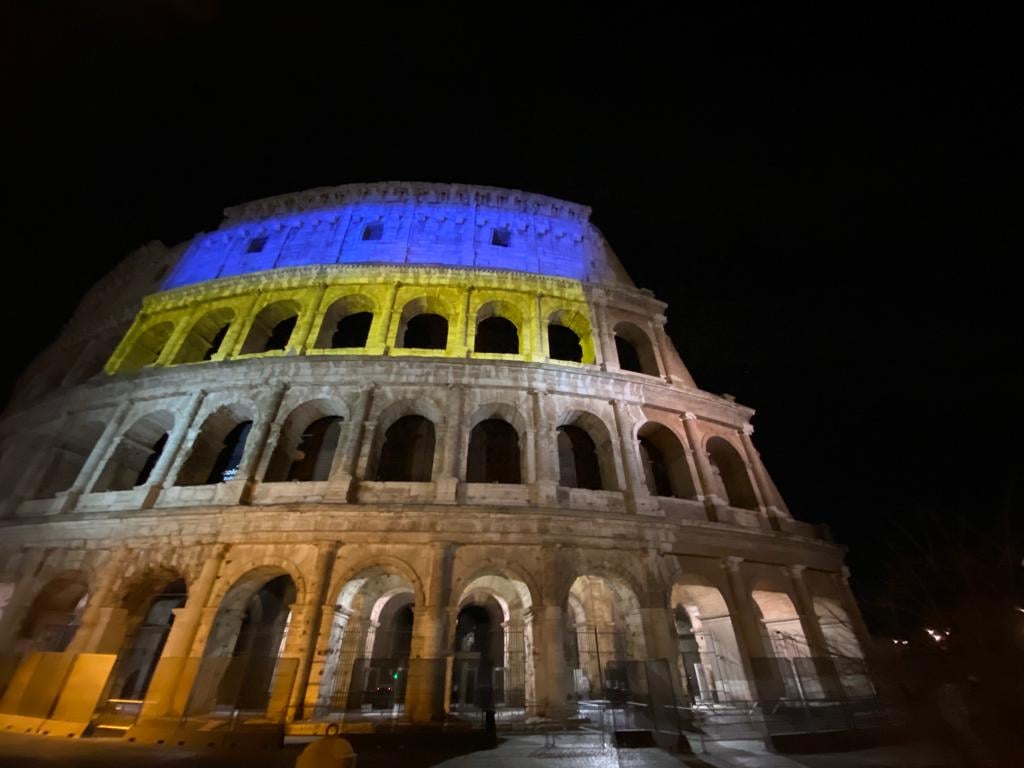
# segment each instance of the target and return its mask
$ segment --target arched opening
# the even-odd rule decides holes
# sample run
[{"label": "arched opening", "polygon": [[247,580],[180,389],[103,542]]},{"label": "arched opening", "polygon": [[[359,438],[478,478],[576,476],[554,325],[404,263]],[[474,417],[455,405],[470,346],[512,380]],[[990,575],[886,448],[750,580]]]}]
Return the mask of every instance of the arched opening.
[{"label": "arched opening", "polygon": [[616,490],[617,485],[614,461],[608,430],[598,418],[589,413],[576,413],[557,429],[557,442],[559,461],[559,484],[564,487],[594,490]]},{"label": "arched opening", "polygon": [[316,718],[341,712],[374,714],[384,712],[400,714],[404,704],[415,608],[415,592],[409,580],[382,567],[372,567],[352,578],[341,588],[335,604],[326,656],[320,680]]},{"label": "arched opening", "polygon": [[594,575],[584,575],[577,578],[570,589],[566,616],[568,624],[567,638],[570,642],[568,653],[577,697],[582,700],[604,699],[620,706],[630,699],[630,693],[646,693],[646,677],[641,662],[647,658],[646,643],[638,600],[634,591],[621,580]]},{"label": "arched opening", "polygon": [[81,574],[70,574],[55,578],[45,585],[36,596],[23,619],[15,650],[23,652],[36,651],[61,652],[65,650],[77,631],[88,600],[88,585]]},{"label": "arched opening", "polygon": [[287,300],[272,303],[263,308],[257,315],[251,324],[249,332],[241,350],[241,354],[255,354],[286,349],[298,319],[299,305],[293,301]]},{"label": "arched opening", "polygon": [[173,331],[174,327],[171,322],[160,322],[147,329],[139,334],[122,360],[120,366],[120,372],[134,372],[157,362]]},{"label": "arched opening", "polygon": [[244,454],[248,436],[253,423],[243,408],[236,406],[222,406],[206,418],[189,455],[182,465],[175,484],[181,486],[216,484],[234,479]]},{"label": "arched opening", "polygon": [[468,583],[457,602],[456,622],[451,635],[453,658],[449,697],[452,712],[498,709],[508,712],[523,709],[527,703],[535,700],[536,683],[533,648],[533,602],[527,585],[516,577],[503,574],[480,575]]},{"label": "arched opening", "polygon": [[551,312],[548,317],[548,357],[553,360],[560,360],[593,364],[595,360],[593,336],[589,319],[582,312],[564,309]]},{"label": "arched opening", "polygon": [[187,588],[183,579],[177,578],[161,587],[154,593],[152,580],[148,579],[126,594],[123,605],[128,615],[125,641],[119,651],[108,685],[108,698],[142,702],[174,621],[174,611],[184,606],[187,599]]},{"label": "arched opening", "polygon": [[411,414],[400,418],[390,425],[386,431],[376,469],[375,480],[385,482],[430,482],[432,478],[435,444],[435,434],[434,423],[422,416]]},{"label": "arched opening", "polygon": [[343,428],[343,420],[338,406],[330,401],[319,400],[303,404],[293,411],[284,422],[264,478],[266,482],[298,481],[303,482],[329,480],[332,471]]},{"label": "arched opening", "polygon": [[41,477],[31,497],[35,499],[51,498],[58,493],[68,490],[78,477],[104,431],[105,425],[99,422],[91,421],[84,424],[72,425],[60,435],[55,446],[50,451],[49,460],[42,465]]},{"label": "arched opening", "polygon": [[756,510],[758,506],[757,499],[745,463],[735,448],[726,440],[720,437],[713,437],[707,441],[707,450],[710,460],[720,476],[730,506],[745,509]]},{"label": "arched opening", "polygon": [[467,470],[466,481],[472,483],[500,483],[517,484],[521,483],[521,458],[518,433],[512,425],[502,419],[490,418],[477,423],[471,430],[467,460]]},{"label": "arched opening", "polygon": [[651,341],[647,334],[634,324],[627,322],[620,322],[614,328],[614,336],[620,369],[655,376],[660,376],[656,356]]},{"label": "arched opening", "polygon": [[679,649],[679,664],[690,701],[695,704],[708,705],[730,701],[748,700],[752,698],[745,676],[729,609],[720,591],[703,577],[688,575],[673,586],[671,600]]},{"label": "arched opening", "polygon": [[234,317],[234,311],[228,308],[222,308],[207,313],[193,325],[174,358],[173,363],[178,364],[201,362],[211,360],[218,352]]},{"label": "arched opening", "polygon": [[169,412],[161,411],[141,418],[122,436],[92,489],[93,492],[119,491],[129,490],[147,483],[155,466],[163,454],[169,435],[174,425],[174,417]]},{"label": "arched opening", "polygon": [[517,326],[510,320],[504,317],[492,316],[479,321],[477,325],[474,347],[474,351],[478,353],[519,354],[519,338]]},{"label": "arched opening", "polygon": [[822,698],[822,691],[811,657],[811,651],[803,630],[799,615],[791,598],[783,591],[755,588],[751,595],[758,612],[763,646],[769,655],[761,659],[751,659],[758,679],[769,684],[778,697],[791,699]]},{"label": "arched opening", "polygon": [[354,295],[341,298],[334,302],[324,316],[316,343],[317,349],[332,349],[365,348],[373,319],[374,306],[370,300],[363,296]]},{"label": "arched opening", "polygon": [[697,494],[681,442],[669,428],[655,422],[647,422],[638,431],[640,455],[649,492],[655,496],[695,499]]},{"label": "arched opening", "polygon": [[552,323],[548,325],[548,343],[550,359],[582,363],[583,353],[580,336],[571,329],[561,325]]},{"label": "arched opening", "polygon": [[276,690],[289,690],[294,668],[279,669],[279,658],[284,648],[291,616],[291,606],[296,602],[296,586],[291,576],[270,568],[257,568],[244,576],[229,590],[222,600],[205,645],[202,666],[194,684],[188,714],[246,712],[265,712]]}]

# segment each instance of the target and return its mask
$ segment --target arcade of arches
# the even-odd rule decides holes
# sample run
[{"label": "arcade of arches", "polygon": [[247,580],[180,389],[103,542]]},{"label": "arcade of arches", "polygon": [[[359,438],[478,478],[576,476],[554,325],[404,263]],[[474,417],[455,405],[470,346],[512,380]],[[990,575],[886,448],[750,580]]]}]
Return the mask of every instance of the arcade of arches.
[{"label": "arcade of arches", "polygon": [[[69,572],[12,589],[0,619],[0,637],[24,657],[35,651],[111,654],[114,660],[104,696],[139,703],[143,717],[210,716],[220,711],[275,712],[291,721],[400,715],[419,722],[495,709],[521,713],[556,712],[586,700],[625,701],[626,697],[663,695],[707,705],[743,701],[858,697],[873,693],[863,668],[864,633],[844,579],[828,572],[694,556],[602,555],[589,567],[587,552],[544,547],[507,548],[447,544],[344,545],[328,542],[288,546],[221,545],[193,550],[189,566],[135,567],[124,552],[95,567],[95,573]],[[528,574],[545,574],[539,583]]]}]

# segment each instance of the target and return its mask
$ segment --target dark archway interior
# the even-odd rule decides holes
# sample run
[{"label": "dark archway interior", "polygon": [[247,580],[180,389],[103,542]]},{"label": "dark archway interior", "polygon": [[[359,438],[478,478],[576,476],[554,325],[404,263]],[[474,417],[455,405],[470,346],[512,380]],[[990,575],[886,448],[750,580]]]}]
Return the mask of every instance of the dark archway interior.
[{"label": "dark archway interior", "polygon": [[718,471],[724,486],[730,506],[754,510],[758,508],[758,503],[745,463],[735,448],[723,438],[713,437],[708,441],[707,446],[708,455]]},{"label": "dark archway interior", "polygon": [[495,418],[482,421],[473,428],[470,436],[467,460],[467,482],[476,483],[500,483],[517,484],[521,483],[521,467],[520,450],[518,434],[514,427],[504,420]]},{"label": "dark archway interior", "polygon": [[579,337],[572,329],[553,323],[548,325],[549,358],[555,360],[582,362],[583,352]]},{"label": "dark archway interior", "polygon": [[187,588],[183,579],[177,579],[166,586],[149,600],[140,624],[134,628],[120,651],[111,676],[110,695],[117,698],[132,700],[141,700],[147,690],[174,621],[174,611],[184,605],[187,599]]},{"label": "dark archway interior", "polygon": [[279,321],[273,328],[264,346],[264,351],[284,350],[286,347],[298,320],[298,316],[292,316]]},{"label": "dark archway interior", "polygon": [[435,432],[433,422],[419,415],[408,415],[397,420],[387,430],[378,463],[375,479],[381,481],[429,482],[432,477],[435,443]]},{"label": "dark archway interior", "polygon": [[620,369],[633,372],[644,373],[638,352],[631,342],[616,334],[615,339],[616,350],[618,357]]},{"label": "dark archway interior", "polygon": [[231,324],[223,324],[216,332],[211,340],[208,348],[201,359],[204,361],[210,361],[214,355],[218,352]]},{"label": "dark archway interior", "polygon": [[596,445],[588,433],[581,428],[573,425],[558,427],[558,447],[560,478],[560,486],[596,490],[601,490],[603,487]]},{"label": "dark archway interior", "polygon": [[424,313],[411,318],[407,324],[402,343],[403,348],[422,349],[445,349],[447,345],[448,329],[448,320],[440,315],[429,313]]},{"label": "dark archway interior", "polygon": [[134,483],[135,488],[147,482],[153,469],[161,457],[165,448],[170,434],[165,431],[152,446],[150,454],[146,459]]},{"label": "dark archway interior", "polygon": [[474,348],[475,352],[486,353],[519,354],[519,340],[518,331],[514,323],[506,318],[494,315],[483,320],[477,326]]},{"label": "dark archway interior", "polygon": [[369,312],[356,312],[340,319],[331,338],[331,348],[339,349],[346,348],[362,348],[366,346],[373,318],[373,314]]},{"label": "dark archway interior", "polygon": [[666,460],[661,451],[649,438],[641,437],[639,441],[639,448],[649,490],[654,496],[669,497],[674,496]]},{"label": "dark archway interior", "polygon": [[244,453],[247,438],[252,426],[252,421],[247,420],[236,425],[227,435],[206,479],[206,484],[214,484],[228,481],[234,478]]},{"label": "dark archway interior", "polygon": [[287,476],[288,481],[325,481],[329,478],[342,427],[342,419],[337,416],[327,416],[312,422],[303,433],[298,448],[298,456],[292,463]]}]

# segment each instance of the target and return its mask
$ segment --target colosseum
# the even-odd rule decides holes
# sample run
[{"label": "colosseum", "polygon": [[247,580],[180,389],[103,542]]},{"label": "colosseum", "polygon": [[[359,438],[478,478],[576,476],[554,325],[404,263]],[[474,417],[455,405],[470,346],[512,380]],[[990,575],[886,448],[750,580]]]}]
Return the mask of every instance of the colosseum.
[{"label": "colosseum", "polygon": [[87,293],[62,335],[23,376],[0,422],[0,526],[0,729],[78,737],[104,731],[152,741],[225,723],[273,724],[294,733],[388,723],[450,723],[494,712],[499,722],[582,716],[588,708],[638,707],[656,718],[679,708],[714,711],[761,702],[848,700],[873,693],[862,659],[869,640],[847,581],[842,552],[822,527],[794,520],[752,443],[751,408],[698,388],[665,330],[666,304],[634,285],[583,205],[518,191],[467,185],[394,182],[314,189],[229,207],[219,228],[173,247],[154,242],[137,250]]}]

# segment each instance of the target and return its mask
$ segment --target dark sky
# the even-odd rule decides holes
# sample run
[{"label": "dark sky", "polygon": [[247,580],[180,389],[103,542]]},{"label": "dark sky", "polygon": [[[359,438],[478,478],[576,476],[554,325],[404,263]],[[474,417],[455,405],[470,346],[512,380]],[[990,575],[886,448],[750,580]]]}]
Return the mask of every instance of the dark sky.
[{"label": "dark sky", "polygon": [[244,3],[41,3],[3,10],[2,69],[6,142],[0,163],[9,196],[7,267],[25,276],[24,303],[5,302],[2,317],[15,341],[8,348],[8,380],[54,337],[84,290],[136,246],[155,238],[170,244],[216,226],[225,205],[314,186],[391,179],[469,182],[525,189],[586,203],[636,281],[669,302],[669,331],[701,387],[756,407],[756,444],[797,518],[831,525],[837,539],[850,546],[854,584],[877,631],[904,631],[907,620],[879,608],[890,593],[886,563],[913,545],[921,525],[975,524],[982,543],[999,513],[1021,525],[1020,283],[1007,262],[1020,257],[1020,126],[1013,113],[1021,101],[1017,18],[973,10],[946,16],[854,8],[815,16],[781,14],[777,9],[689,12],[629,9],[600,15],[584,6],[530,8],[508,4],[454,8],[431,4],[369,16],[345,4],[331,15],[282,3],[265,12]]}]

